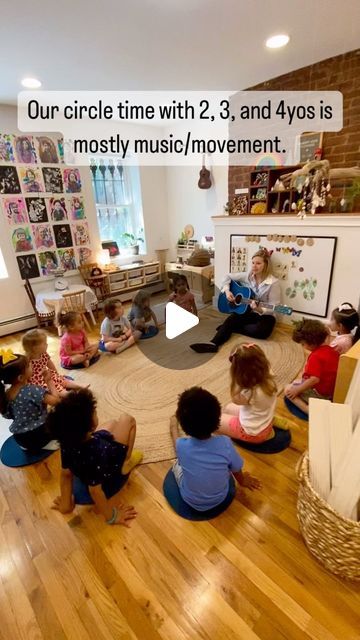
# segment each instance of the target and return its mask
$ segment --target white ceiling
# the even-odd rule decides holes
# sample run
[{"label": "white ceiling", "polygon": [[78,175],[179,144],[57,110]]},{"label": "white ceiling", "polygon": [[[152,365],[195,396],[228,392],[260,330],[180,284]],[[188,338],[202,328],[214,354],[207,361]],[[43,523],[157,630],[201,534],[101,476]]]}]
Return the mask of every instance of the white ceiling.
[{"label": "white ceiling", "polygon": [[[15,103],[23,76],[38,76],[46,90],[104,90],[211,89],[238,90],[320,60],[360,47],[360,0],[101,0],[0,0],[1,7],[0,44],[0,103]],[[263,42],[268,36],[285,31],[291,36],[290,44],[282,50],[266,50]]]}]

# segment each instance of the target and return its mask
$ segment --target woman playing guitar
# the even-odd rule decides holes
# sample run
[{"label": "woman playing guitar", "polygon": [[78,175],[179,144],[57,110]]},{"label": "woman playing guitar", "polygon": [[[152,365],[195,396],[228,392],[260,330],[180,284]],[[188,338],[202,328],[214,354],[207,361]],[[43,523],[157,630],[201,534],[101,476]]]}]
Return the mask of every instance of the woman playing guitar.
[{"label": "woman playing guitar", "polygon": [[199,353],[216,352],[218,348],[230,338],[233,332],[239,333],[253,338],[266,339],[272,334],[276,321],[274,312],[261,306],[261,302],[277,305],[280,301],[281,293],[279,280],[271,274],[270,253],[264,248],[256,252],[252,258],[252,267],[249,273],[240,273],[228,274],[223,281],[221,291],[225,293],[228,302],[234,302],[234,296],[230,289],[231,281],[241,282],[251,287],[260,302],[253,300],[243,315],[232,313],[228,316],[223,324],[219,326],[215,335],[209,343],[197,343],[190,345],[193,350]]}]

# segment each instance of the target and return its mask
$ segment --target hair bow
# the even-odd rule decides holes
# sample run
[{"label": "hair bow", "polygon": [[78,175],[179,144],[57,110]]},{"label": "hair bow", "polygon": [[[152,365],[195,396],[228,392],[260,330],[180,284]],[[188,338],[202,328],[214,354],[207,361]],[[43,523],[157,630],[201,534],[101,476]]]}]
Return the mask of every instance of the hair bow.
[{"label": "hair bow", "polygon": [[349,310],[353,310],[354,308],[351,303],[345,302],[346,303],[342,303],[338,308],[339,311]]},{"label": "hair bow", "polygon": [[13,352],[11,349],[0,349],[0,357],[2,361],[2,365],[6,365],[7,363],[17,359],[17,357]]},{"label": "hair bow", "polygon": [[254,347],[257,345],[254,343],[243,343],[237,347],[230,355],[229,358],[229,360],[231,363],[238,352],[238,349],[241,347],[247,348]]}]

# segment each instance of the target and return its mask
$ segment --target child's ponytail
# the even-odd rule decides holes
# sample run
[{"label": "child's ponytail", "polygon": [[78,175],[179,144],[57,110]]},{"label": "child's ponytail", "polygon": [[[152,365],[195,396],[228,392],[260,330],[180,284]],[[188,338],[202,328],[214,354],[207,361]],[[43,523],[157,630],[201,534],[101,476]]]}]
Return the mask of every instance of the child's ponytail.
[{"label": "child's ponytail", "polygon": [[2,414],[6,412],[8,402],[7,401],[6,389],[5,385],[11,385],[16,382],[20,375],[24,374],[29,362],[25,356],[13,353],[9,351],[5,355],[10,357],[9,359],[5,358],[4,355],[0,354],[0,413]]}]

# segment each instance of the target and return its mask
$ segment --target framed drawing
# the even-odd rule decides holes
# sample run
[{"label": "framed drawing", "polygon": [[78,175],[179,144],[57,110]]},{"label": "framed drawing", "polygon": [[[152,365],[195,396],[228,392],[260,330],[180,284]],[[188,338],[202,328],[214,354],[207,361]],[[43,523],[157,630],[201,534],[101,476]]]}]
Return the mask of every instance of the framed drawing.
[{"label": "framed drawing", "polygon": [[271,254],[271,263],[274,276],[279,279],[282,293],[281,303],[290,307],[297,313],[323,318],[327,316],[337,238],[333,237],[308,236],[256,235],[235,234],[230,236],[230,272],[249,272],[251,267],[251,261],[253,254],[261,248],[266,248]]},{"label": "framed drawing", "polygon": [[320,159],[322,158],[316,158],[316,152],[320,149],[322,149],[323,136],[323,132],[316,132],[312,133],[305,133],[300,136],[300,164],[303,164],[310,160]]}]

